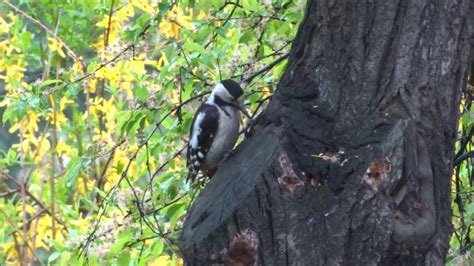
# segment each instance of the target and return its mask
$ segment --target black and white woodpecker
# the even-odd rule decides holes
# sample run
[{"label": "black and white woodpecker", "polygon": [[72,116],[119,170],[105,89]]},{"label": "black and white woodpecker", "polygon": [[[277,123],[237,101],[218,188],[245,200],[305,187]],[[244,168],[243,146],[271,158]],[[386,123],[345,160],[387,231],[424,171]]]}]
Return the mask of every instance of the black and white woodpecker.
[{"label": "black and white woodpecker", "polygon": [[189,173],[186,179],[193,182],[200,170],[212,177],[220,163],[223,161],[232,150],[238,138],[241,121],[241,117],[239,111],[243,111],[248,116],[243,105],[244,94],[242,89],[239,84],[232,80],[224,80],[216,84],[207,100],[199,107],[195,115],[190,128],[190,138],[187,151],[187,162]]}]

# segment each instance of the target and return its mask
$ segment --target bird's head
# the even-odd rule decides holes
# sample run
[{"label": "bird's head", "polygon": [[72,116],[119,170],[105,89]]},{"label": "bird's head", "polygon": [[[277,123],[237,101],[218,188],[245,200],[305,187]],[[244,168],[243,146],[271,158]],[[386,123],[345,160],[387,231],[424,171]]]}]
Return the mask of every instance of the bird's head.
[{"label": "bird's head", "polygon": [[243,91],[243,90],[238,83],[232,80],[227,79],[217,83],[212,92],[212,96],[214,97],[218,97],[223,101],[228,104],[233,105],[238,105],[238,106],[242,105],[244,96]]},{"label": "bird's head", "polygon": [[232,80],[227,79],[220,82],[216,84],[216,85],[212,91],[210,98],[213,99],[210,101],[215,101],[218,99],[228,105],[233,106],[242,112],[248,117],[250,118],[250,115],[246,112],[245,107],[243,104],[244,98],[244,94],[243,90],[238,83]]}]

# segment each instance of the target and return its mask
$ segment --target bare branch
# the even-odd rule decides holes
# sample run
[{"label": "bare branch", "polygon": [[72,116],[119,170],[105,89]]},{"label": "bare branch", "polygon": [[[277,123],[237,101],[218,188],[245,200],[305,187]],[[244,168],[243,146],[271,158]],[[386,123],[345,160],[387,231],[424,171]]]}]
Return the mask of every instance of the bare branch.
[{"label": "bare branch", "polygon": [[270,70],[278,64],[284,60],[289,56],[289,52],[287,53],[286,53],[268,65],[264,67],[256,72],[251,74],[247,77],[242,80],[241,83],[244,84],[248,84],[256,77]]},{"label": "bare branch", "polygon": [[467,152],[463,154],[462,154],[455,158],[454,163],[454,165],[458,165],[459,164],[465,160],[469,158],[474,158],[474,151],[469,151],[471,152]]},{"label": "bare branch", "polygon": [[[67,232],[68,230],[66,224],[60,220],[55,216],[52,213],[41,200],[40,200],[29,191],[25,189],[25,193],[36,203],[49,215],[57,222],[62,225],[64,230]],[[6,177],[16,185],[16,186],[21,187],[20,183],[18,183],[18,181],[12,177],[3,173],[1,174]]]}]

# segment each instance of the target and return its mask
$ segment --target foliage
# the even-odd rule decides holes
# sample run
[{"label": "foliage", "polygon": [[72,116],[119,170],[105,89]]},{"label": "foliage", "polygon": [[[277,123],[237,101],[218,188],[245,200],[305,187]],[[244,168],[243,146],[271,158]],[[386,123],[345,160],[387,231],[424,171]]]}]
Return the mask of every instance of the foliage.
[{"label": "foliage", "polygon": [[1,179],[0,186],[0,264],[35,261],[41,264],[95,264],[144,265],[181,264],[176,243],[187,207],[199,191],[199,187],[192,188],[184,180],[186,169],[182,153],[193,111],[215,82],[223,77],[246,81],[246,104],[254,115],[258,114],[272,93],[285,65],[284,60],[304,11],[304,1],[222,1],[186,0],[182,1],[132,0],[45,1],[20,0],[0,2],[0,79],[2,120],[4,127],[15,140],[0,156]]},{"label": "foliage", "polygon": [[473,196],[474,190],[474,98],[474,64],[472,70],[467,89],[463,94],[463,98],[461,108],[461,116],[458,131],[458,141],[456,144],[456,152],[454,162],[454,171],[452,179],[452,195],[453,221],[454,232],[450,242],[451,249],[448,258],[449,265],[462,265],[460,264],[470,265],[474,264],[474,256],[472,255],[474,242],[474,200]]},{"label": "foliage", "polygon": [[[152,265],[181,264],[176,244],[186,210],[200,188],[192,187],[184,181],[186,170],[182,152],[193,111],[215,82],[222,77],[245,81],[247,107],[255,116],[260,112],[275,89],[275,84],[284,70],[286,55],[303,15],[305,1],[247,0],[224,1],[186,0],[181,1],[135,0],[42,0],[2,1],[0,5],[0,107],[4,127],[14,139],[0,155],[0,264],[34,261],[40,264],[85,264]],[[451,242],[450,263],[468,262],[471,258],[463,252],[472,251],[473,191],[473,136],[474,113],[471,88],[465,92],[459,129],[453,186],[454,233]]]}]

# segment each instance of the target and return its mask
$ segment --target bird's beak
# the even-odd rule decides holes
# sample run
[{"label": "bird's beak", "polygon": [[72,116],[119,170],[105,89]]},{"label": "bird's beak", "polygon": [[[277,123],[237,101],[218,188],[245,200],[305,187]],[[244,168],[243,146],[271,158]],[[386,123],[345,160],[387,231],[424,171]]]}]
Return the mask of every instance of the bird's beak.
[{"label": "bird's beak", "polygon": [[235,106],[246,116],[250,119],[251,119],[251,118],[250,114],[246,111],[245,106],[244,104],[240,105]]},{"label": "bird's beak", "polygon": [[244,115],[250,119],[251,119],[251,117],[247,111],[246,112],[245,105],[243,103],[240,105],[235,103],[231,104],[237,109],[243,113]]}]

